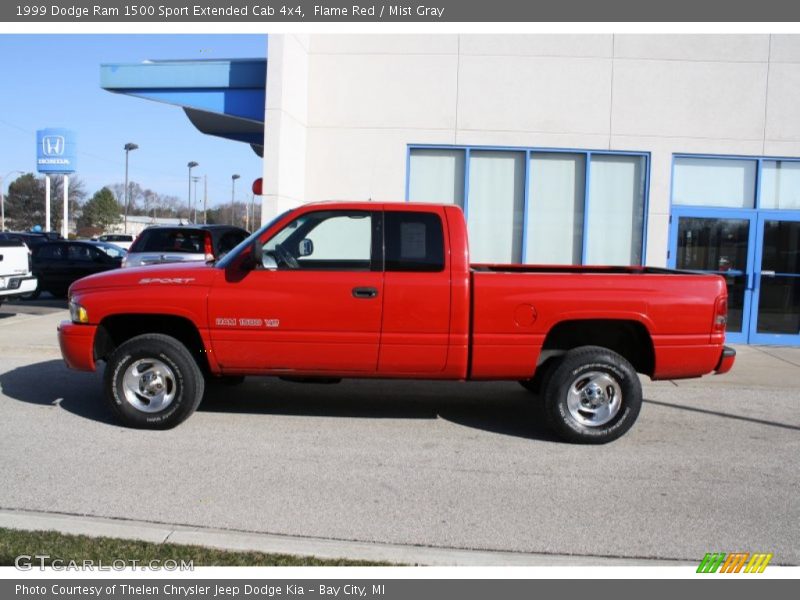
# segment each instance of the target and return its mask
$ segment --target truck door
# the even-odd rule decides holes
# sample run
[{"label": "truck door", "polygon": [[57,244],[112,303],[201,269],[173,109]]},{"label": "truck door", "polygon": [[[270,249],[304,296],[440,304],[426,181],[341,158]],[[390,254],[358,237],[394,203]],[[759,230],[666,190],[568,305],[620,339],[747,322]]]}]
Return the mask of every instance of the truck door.
[{"label": "truck door", "polygon": [[213,351],[223,371],[284,373],[301,372],[374,373],[377,368],[383,294],[383,274],[380,269],[381,247],[380,212],[359,210],[320,210],[301,214],[263,244],[265,268],[250,271],[236,281],[223,276],[212,288],[209,298],[209,321]]},{"label": "truck door", "polygon": [[380,359],[378,369],[381,374],[424,373],[434,374],[443,371],[447,363],[451,305],[451,286],[441,211],[411,211],[399,204],[397,209],[388,206],[384,214],[385,250],[385,272]]}]

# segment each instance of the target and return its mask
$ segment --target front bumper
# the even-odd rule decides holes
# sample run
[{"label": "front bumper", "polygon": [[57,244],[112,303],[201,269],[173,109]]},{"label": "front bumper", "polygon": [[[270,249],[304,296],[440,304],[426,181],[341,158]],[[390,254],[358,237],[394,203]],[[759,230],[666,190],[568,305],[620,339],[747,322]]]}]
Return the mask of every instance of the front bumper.
[{"label": "front bumper", "polygon": [[78,324],[68,321],[62,321],[58,327],[58,339],[63,359],[69,368],[82,371],[94,371],[96,367],[94,357],[94,337],[97,329],[96,325]]},{"label": "front bumper", "polygon": [[735,349],[727,346],[724,346],[718,363],[714,371],[716,375],[727,373],[732,367],[735,361],[736,353]]}]

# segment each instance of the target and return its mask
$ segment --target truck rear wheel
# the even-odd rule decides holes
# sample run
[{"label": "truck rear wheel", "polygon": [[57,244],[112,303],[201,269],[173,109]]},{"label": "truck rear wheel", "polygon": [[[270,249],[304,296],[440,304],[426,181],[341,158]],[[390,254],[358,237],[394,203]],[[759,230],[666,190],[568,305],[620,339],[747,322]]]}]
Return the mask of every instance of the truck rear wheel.
[{"label": "truck rear wheel", "polygon": [[112,409],[124,424],[132,427],[154,429],[165,429],[174,427],[189,417],[199,405],[204,393],[204,379],[199,367],[185,346],[175,338],[161,334],[146,334],[135,337],[120,345],[109,357],[104,376],[104,385],[106,397]]},{"label": "truck rear wheel", "polygon": [[584,346],[569,351],[550,375],[544,390],[546,416],[549,426],[564,440],[576,443],[597,444],[610,442],[620,437],[632,427],[638,416],[642,401],[641,385],[635,370],[627,360],[613,351],[597,346]]}]

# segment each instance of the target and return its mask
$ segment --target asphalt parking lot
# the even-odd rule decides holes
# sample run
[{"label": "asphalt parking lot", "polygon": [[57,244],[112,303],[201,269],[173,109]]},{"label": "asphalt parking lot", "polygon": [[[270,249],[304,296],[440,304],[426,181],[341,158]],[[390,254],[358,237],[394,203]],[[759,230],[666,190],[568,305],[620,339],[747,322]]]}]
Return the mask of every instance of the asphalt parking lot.
[{"label": "asphalt parking lot", "polygon": [[211,389],[197,414],[175,430],[160,432],[130,430],[117,426],[103,403],[99,374],[69,372],[61,362],[55,335],[56,323],[68,316],[62,302],[43,300],[0,307],[0,477],[0,509],[18,509],[366,542],[572,556],[697,561],[708,551],[772,551],[775,564],[800,564],[800,387],[800,349],[739,346],[738,363],[729,375],[682,382],[645,382],[645,405],[634,429],[617,442],[596,448],[559,443],[545,428],[538,404],[517,383],[459,383],[347,381],[337,385],[305,385],[253,377],[237,388]]}]

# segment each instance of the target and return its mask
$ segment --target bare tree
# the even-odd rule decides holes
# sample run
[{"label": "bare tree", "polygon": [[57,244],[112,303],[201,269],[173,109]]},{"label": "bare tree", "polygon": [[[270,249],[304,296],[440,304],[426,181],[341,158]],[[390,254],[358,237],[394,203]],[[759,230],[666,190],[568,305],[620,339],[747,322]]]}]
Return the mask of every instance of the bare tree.
[{"label": "bare tree", "polygon": [[[134,181],[129,181],[128,185],[129,195],[129,214],[143,214],[144,190],[141,185]],[[116,199],[122,207],[124,212],[126,206],[125,183],[115,183],[107,186],[113,193]]]}]

